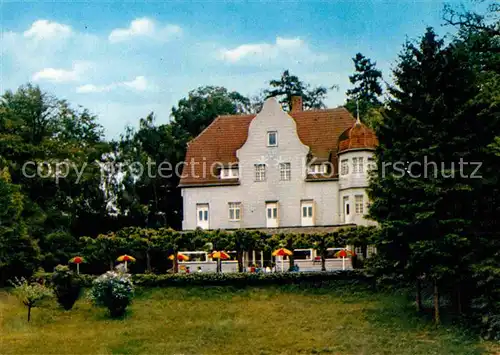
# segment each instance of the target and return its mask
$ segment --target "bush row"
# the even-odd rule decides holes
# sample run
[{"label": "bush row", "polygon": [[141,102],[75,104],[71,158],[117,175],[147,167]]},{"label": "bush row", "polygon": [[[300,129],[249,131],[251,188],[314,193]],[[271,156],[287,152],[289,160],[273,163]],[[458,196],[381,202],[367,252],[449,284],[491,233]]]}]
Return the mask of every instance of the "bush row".
[{"label": "bush row", "polygon": [[[342,281],[351,284],[360,284],[373,285],[374,279],[359,270],[344,270],[346,271],[322,272],[307,273],[309,272],[275,273],[203,273],[181,274],[164,274],[160,275],[152,274],[136,274],[131,277],[135,285],[143,287],[172,287],[195,286],[231,286],[238,287],[268,285],[307,284],[321,283],[335,281]],[[98,276],[84,274],[80,274],[78,279],[83,287],[90,287],[93,280]],[[47,283],[51,282],[51,273],[37,274],[37,280]]]}]

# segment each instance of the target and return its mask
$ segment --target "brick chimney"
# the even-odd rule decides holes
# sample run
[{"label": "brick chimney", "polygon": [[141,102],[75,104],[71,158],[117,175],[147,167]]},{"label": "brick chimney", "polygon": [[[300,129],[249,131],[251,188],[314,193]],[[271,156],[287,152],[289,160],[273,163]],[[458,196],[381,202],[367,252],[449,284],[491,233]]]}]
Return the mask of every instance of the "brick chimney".
[{"label": "brick chimney", "polygon": [[302,96],[296,95],[291,97],[291,112],[299,112],[303,111],[303,105]]}]

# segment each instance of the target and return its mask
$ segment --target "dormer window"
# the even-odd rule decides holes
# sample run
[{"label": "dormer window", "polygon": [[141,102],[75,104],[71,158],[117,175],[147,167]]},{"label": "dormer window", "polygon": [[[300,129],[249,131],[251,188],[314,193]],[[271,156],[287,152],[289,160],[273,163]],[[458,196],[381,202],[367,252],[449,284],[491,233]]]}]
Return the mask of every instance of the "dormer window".
[{"label": "dormer window", "polygon": [[326,174],[327,172],[327,165],[325,164],[311,164],[309,168],[309,174]]},{"label": "dormer window", "polygon": [[233,179],[238,178],[239,174],[238,167],[225,167],[221,169],[220,174],[220,178],[223,179]]},{"label": "dormer window", "polygon": [[278,136],[276,131],[271,131],[267,132],[267,146],[272,147],[277,146],[278,144]]}]

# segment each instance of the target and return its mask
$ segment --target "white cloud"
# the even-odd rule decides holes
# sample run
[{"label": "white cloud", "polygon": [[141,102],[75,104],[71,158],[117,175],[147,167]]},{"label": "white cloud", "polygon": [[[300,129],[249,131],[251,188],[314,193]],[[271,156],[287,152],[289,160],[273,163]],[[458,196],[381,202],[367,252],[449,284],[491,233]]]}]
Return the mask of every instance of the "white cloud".
[{"label": "white cloud", "polygon": [[80,80],[82,76],[92,65],[88,62],[81,61],[79,62],[74,62],[71,70],[50,68],[45,68],[35,73],[32,77],[32,81],[46,81],[58,83],[62,83],[67,82],[76,81]]},{"label": "white cloud", "polygon": [[109,85],[98,86],[91,84],[85,84],[87,85],[83,85],[76,88],[76,92],[79,93],[95,93],[108,92],[114,89],[115,86],[113,84]]},{"label": "white cloud", "polygon": [[259,62],[285,58],[290,58],[302,61],[324,61],[327,59],[326,55],[314,53],[304,41],[298,37],[294,38],[289,38],[277,37],[275,43],[268,43],[246,44],[241,45],[232,49],[222,48],[224,49],[219,50],[218,59],[233,63],[240,62],[246,60],[255,61]]},{"label": "white cloud", "polygon": [[46,20],[37,20],[32,24],[30,28],[23,33],[24,37],[29,38],[36,40],[61,39],[71,36],[73,32],[70,26]]},{"label": "white cloud", "polygon": [[147,37],[165,41],[170,40],[171,38],[181,34],[182,30],[179,26],[170,24],[162,27],[159,27],[156,22],[148,18],[140,18],[132,21],[128,28],[119,28],[112,30],[108,38],[110,42],[114,43],[126,41],[136,37]]},{"label": "white cloud", "polygon": [[77,87],[76,90],[77,93],[97,93],[108,92],[117,89],[122,88],[126,88],[130,89],[134,91],[143,91],[150,90],[155,87],[150,83],[147,80],[144,76],[136,76],[133,80],[113,83],[106,85],[100,85],[88,84]]},{"label": "white cloud", "polygon": [[145,77],[143,76],[137,76],[134,80],[130,81],[123,82],[123,85],[129,88],[139,91],[144,91],[148,89],[148,83]]}]

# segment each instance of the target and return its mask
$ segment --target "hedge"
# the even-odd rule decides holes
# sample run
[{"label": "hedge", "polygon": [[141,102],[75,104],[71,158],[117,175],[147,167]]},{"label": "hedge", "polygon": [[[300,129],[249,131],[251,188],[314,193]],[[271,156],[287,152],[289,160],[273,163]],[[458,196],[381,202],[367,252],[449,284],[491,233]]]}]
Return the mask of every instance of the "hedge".
[{"label": "hedge", "polygon": [[[350,284],[356,284],[373,285],[374,281],[373,277],[366,275],[363,271],[357,270],[344,270],[346,271],[322,272],[296,272],[274,273],[203,273],[181,274],[133,274],[132,279],[135,285],[143,287],[172,287],[195,286],[233,286],[237,287],[270,285],[311,284],[320,284],[335,281],[340,281]],[[89,287],[97,275],[79,274],[82,286]],[[43,280],[47,283],[50,283],[51,277],[51,273],[37,274],[39,282]]]}]

